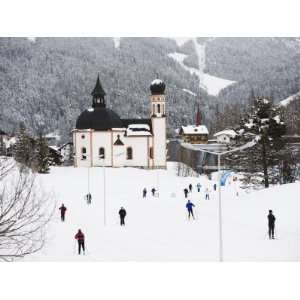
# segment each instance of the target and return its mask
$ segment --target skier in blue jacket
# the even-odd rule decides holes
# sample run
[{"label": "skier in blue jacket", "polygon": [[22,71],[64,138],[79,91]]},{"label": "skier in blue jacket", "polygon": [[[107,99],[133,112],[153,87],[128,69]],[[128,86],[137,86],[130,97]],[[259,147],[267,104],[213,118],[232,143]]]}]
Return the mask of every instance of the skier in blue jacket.
[{"label": "skier in blue jacket", "polygon": [[189,220],[191,215],[193,218],[194,220],[195,218],[194,219],[193,208],[195,206],[189,199],[186,205],[186,207],[188,211],[188,216]]}]

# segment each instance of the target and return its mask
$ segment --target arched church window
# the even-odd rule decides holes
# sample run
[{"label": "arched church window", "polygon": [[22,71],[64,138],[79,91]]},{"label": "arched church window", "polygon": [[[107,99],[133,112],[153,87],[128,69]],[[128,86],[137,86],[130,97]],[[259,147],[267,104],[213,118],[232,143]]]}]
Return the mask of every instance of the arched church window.
[{"label": "arched church window", "polygon": [[155,114],[155,105],[153,103],[153,114]]},{"label": "arched church window", "polygon": [[81,158],[82,160],[86,160],[87,158],[86,152],[87,154],[87,152],[85,147],[82,147],[81,152],[82,156],[81,154]]},{"label": "arched church window", "polygon": [[102,146],[100,149],[99,147],[99,159],[105,159],[105,150]]},{"label": "arched church window", "polygon": [[162,113],[165,114],[165,106],[166,105],[162,104]]},{"label": "arched church window", "polygon": [[160,114],[161,110],[160,104],[157,105],[157,110],[158,114]]},{"label": "arched church window", "polygon": [[149,155],[150,159],[153,159],[153,147],[150,147],[149,151]]},{"label": "arched church window", "polygon": [[127,160],[132,160],[133,158],[133,151],[131,147],[128,147],[127,150]]}]

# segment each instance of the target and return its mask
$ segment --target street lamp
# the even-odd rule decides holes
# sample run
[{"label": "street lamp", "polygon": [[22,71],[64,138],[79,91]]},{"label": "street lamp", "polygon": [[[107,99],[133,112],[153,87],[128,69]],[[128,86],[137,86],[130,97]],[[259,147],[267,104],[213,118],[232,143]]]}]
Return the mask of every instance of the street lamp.
[{"label": "street lamp", "polygon": [[239,147],[229,150],[221,152],[213,151],[209,151],[200,147],[199,143],[197,146],[193,144],[187,143],[181,143],[182,146],[187,149],[203,152],[209,153],[213,155],[217,155],[218,165],[218,195],[219,201],[218,206],[219,214],[218,218],[219,224],[219,261],[222,262],[223,260],[223,238],[222,217],[222,212],[221,191],[221,156],[227,154],[238,151],[241,151],[248,148],[253,147],[256,143],[257,142],[255,139],[251,141],[240,147]]}]

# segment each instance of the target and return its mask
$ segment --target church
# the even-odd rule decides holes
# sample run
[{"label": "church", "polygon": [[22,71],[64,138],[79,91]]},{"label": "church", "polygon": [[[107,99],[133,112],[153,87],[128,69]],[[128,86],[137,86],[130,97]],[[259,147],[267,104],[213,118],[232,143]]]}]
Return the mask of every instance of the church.
[{"label": "church", "polygon": [[74,155],[74,167],[96,167],[100,166],[117,167],[166,168],[166,130],[165,83],[159,79],[155,79],[150,86],[150,118],[144,119],[122,119],[112,110],[106,107],[105,92],[101,84],[98,76],[95,87],[91,94],[92,96],[92,106],[81,113],[77,119],[76,124],[76,128],[72,131],[73,135]]}]

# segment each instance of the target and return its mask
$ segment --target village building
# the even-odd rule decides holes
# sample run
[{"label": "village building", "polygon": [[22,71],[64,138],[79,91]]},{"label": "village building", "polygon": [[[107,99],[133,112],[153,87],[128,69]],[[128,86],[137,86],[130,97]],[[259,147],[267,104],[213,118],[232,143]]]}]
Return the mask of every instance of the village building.
[{"label": "village building", "polygon": [[214,138],[215,136],[217,140],[217,143],[224,144],[228,144],[232,143],[233,139],[237,136],[237,134],[234,130],[230,129],[226,129],[228,130],[225,130],[218,132],[214,134]]},{"label": "village building", "polygon": [[95,87],[91,94],[92,96],[92,106],[81,113],[76,122],[76,127],[73,131],[74,163],[74,167],[93,167],[98,166],[121,167],[165,168],[166,168],[166,118],[165,83],[159,79],[155,79],[150,86],[150,118],[144,119],[123,119],[119,117],[117,113],[106,107],[105,92],[101,84],[98,76]]}]

